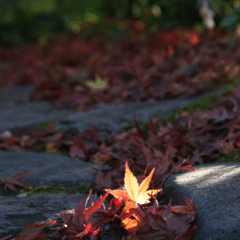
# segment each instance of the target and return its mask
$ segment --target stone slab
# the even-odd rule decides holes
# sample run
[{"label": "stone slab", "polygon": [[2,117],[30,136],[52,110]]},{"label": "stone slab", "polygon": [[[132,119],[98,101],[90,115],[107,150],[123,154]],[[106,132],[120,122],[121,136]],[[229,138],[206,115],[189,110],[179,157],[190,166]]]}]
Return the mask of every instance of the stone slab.
[{"label": "stone slab", "polygon": [[[17,237],[22,229],[26,226],[35,223],[47,222],[57,220],[57,224],[52,227],[60,226],[60,223],[62,223],[60,212],[64,212],[68,213],[72,212],[72,209],[75,209],[79,202],[85,199],[89,194],[83,194],[77,193],[75,194],[38,194],[27,197],[8,197],[0,196],[0,238],[6,236],[10,234],[12,237]],[[91,201],[95,195],[91,195],[91,196],[87,204],[87,208],[91,206]],[[99,200],[98,196],[95,201],[95,202]]]},{"label": "stone slab", "polygon": [[206,206],[197,211],[195,222],[198,226],[190,240],[222,240],[220,239],[229,240],[236,240],[240,239],[240,162],[235,163],[213,164],[199,166],[195,166],[197,170],[173,175],[168,178],[163,187],[163,191],[166,192],[165,203],[168,203],[172,196],[172,204],[175,205],[184,204],[183,194],[195,202],[197,208],[199,207],[209,200],[212,199]]},{"label": "stone slab", "polygon": [[72,109],[57,109],[51,104],[47,102],[29,102],[28,99],[29,93],[31,93],[35,86],[32,85],[25,86],[18,86],[13,88],[5,89],[0,90],[0,129],[3,130],[7,129],[12,130],[18,127],[31,127],[38,124],[42,122],[63,118],[67,115],[72,113]]},{"label": "stone slab", "polygon": [[[94,167],[101,169],[103,165],[88,162],[80,161],[74,161],[70,158],[59,155],[55,155],[43,153],[27,152],[16,151],[14,152],[0,152],[0,179],[12,176],[18,173],[28,173],[35,172],[35,174],[21,179],[20,180],[33,187],[46,185],[49,186],[53,185],[57,186],[63,184],[70,187],[76,186],[82,184],[89,186],[93,185],[95,182],[95,177],[97,173],[93,168]],[[0,195],[3,190],[3,186],[0,184]]]},{"label": "stone slab", "polygon": [[[1,89],[0,92],[0,103],[5,102],[13,102],[17,100],[18,101],[22,101],[22,103],[27,102],[29,98],[29,94],[34,90],[35,86],[33,85],[26,85],[24,86],[16,86],[12,88],[5,89]],[[1,64],[0,67],[1,69]]]},{"label": "stone slab", "polygon": [[[134,115],[135,113],[137,120],[149,121],[149,114],[154,120],[159,114],[164,115],[182,108],[186,104],[192,103],[203,99],[214,93],[212,92],[189,98],[182,98],[166,100],[160,100],[152,102],[139,102],[123,104],[114,105],[100,106],[96,109],[90,110],[86,112],[82,112],[71,114],[62,120],[56,127],[57,130],[65,130],[71,128],[76,128],[79,132],[83,132],[85,128],[92,124],[96,126],[100,126],[100,133],[105,133],[110,134],[114,130],[119,131],[125,126],[127,121],[133,121],[134,119],[133,113]],[[215,91],[215,93],[219,91]]]},{"label": "stone slab", "polygon": [[51,105],[51,104],[44,102],[33,103],[29,103],[21,105],[17,105],[8,102],[8,103],[1,104],[0,102],[0,109],[1,113],[0,118],[0,129],[5,130],[7,129],[12,130],[17,128],[18,127],[32,127],[43,122],[53,120],[60,119],[69,114],[73,111],[69,109],[54,109]]}]

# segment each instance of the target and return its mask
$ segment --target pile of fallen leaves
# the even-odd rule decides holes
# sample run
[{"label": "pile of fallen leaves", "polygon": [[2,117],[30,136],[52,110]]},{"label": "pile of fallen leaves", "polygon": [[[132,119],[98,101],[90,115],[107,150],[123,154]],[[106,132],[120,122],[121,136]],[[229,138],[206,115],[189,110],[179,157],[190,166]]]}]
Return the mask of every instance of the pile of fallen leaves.
[{"label": "pile of fallen leaves", "polygon": [[[86,204],[91,194],[73,210],[71,214],[61,213],[65,225],[52,230],[59,232],[62,239],[89,239],[93,240],[108,239],[115,234],[115,239],[145,239],[149,237],[156,239],[189,239],[195,227],[190,225],[194,219],[196,211],[194,203],[185,197],[186,206],[159,205],[158,199],[162,197],[160,190],[168,177],[181,170],[195,170],[192,165],[206,162],[221,154],[233,151],[240,146],[239,120],[240,94],[240,86],[229,95],[226,92],[212,110],[198,111],[194,114],[184,113],[173,123],[150,119],[147,134],[140,126],[136,119],[136,128],[119,134],[114,133],[107,138],[99,136],[97,127],[89,126],[83,133],[57,132],[51,124],[47,129],[39,131],[20,129],[13,133],[6,131],[0,131],[0,148],[4,150],[19,149],[28,151],[37,150],[56,153],[67,153],[73,157],[78,157],[82,160],[100,163],[108,163],[114,167],[98,170],[94,191],[106,189],[107,193],[97,202],[87,209]],[[134,34],[129,40],[120,40],[113,45],[103,36],[98,36],[90,40],[86,40],[75,37],[69,39],[61,37],[46,45],[36,44],[27,49],[23,48],[0,50],[0,60],[6,62],[7,66],[0,73],[1,79],[0,88],[33,82],[37,86],[31,96],[31,100],[49,100],[59,107],[77,107],[77,110],[86,110],[103,103],[138,101],[174,97],[182,95],[191,96],[209,89],[209,84],[231,81],[240,75],[239,68],[240,44],[236,44],[234,51],[228,46],[230,35],[216,30],[212,35],[193,32],[171,30],[160,32],[153,36]],[[24,228],[17,239],[56,239],[40,232],[47,226],[55,223],[32,224]],[[14,184],[27,187],[17,179],[24,175],[19,175],[11,178],[3,179],[0,183],[15,191]],[[198,65],[200,72],[177,71],[194,63]],[[104,209],[103,203],[110,192],[115,198],[111,199],[108,209]],[[104,86],[102,90],[93,85],[96,79]],[[151,186],[158,189],[146,191],[152,178]],[[138,180],[134,177],[130,169],[138,174]],[[142,183],[139,186],[137,180]],[[153,195],[158,194],[158,198]]]},{"label": "pile of fallen leaves", "polygon": [[[119,102],[123,103],[175,97],[180,96],[192,96],[209,90],[212,83],[223,83],[231,81],[240,76],[239,65],[239,55],[240,50],[239,37],[235,37],[236,42],[235,49],[228,46],[231,38],[229,33],[215,29],[210,33],[190,30],[168,29],[153,34],[143,31],[135,31],[129,39],[121,39],[114,43],[106,36],[99,34],[89,39],[84,39],[79,36],[65,37],[61,36],[49,43],[43,44],[37,43],[31,46],[0,50],[0,61],[7,64],[0,70],[0,88],[11,87],[15,85],[32,83],[36,86],[29,99],[35,101],[50,101],[57,107],[75,107],[77,111],[84,111],[95,107],[99,104],[107,104]],[[183,70],[187,67],[191,68],[187,70]],[[191,66],[198,66],[192,69]]]},{"label": "pile of fallen leaves", "polygon": [[[168,206],[160,205],[154,196],[161,191],[161,189],[147,190],[155,169],[152,170],[148,177],[143,180],[139,186],[137,179],[130,170],[126,161],[125,167],[124,188],[115,190],[105,189],[107,192],[99,201],[94,204],[96,197],[92,200],[92,205],[89,209],[85,207],[92,192],[90,191],[88,197],[77,205],[72,213],[60,213],[65,224],[61,227],[49,229],[52,231],[57,231],[60,235],[61,239],[82,239],[86,240],[111,239],[130,240],[145,239],[150,237],[154,240],[165,239],[180,239],[185,240],[190,239],[191,235],[197,226],[191,226],[191,222],[194,220],[196,212],[195,204],[189,199],[185,197],[186,206],[171,206],[171,201]],[[48,223],[34,224],[30,225],[24,228],[17,239],[47,239],[51,240],[56,239],[47,234],[41,234],[43,228],[49,225],[53,225],[56,221]],[[109,193],[115,197],[111,200],[106,210],[103,203],[107,197]],[[0,240],[8,238],[8,236]]]},{"label": "pile of fallen leaves", "polygon": [[[119,134],[113,133],[108,139],[98,136],[98,128],[91,126],[82,133],[65,135],[64,131],[59,133],[52,129],[52,125],[46,130],[38,131],[41,137],[37,140],[37,131],[27,130],[32,136],[26,134],[15,138],[15,145],[24,147],[28,146],[30,139],[46,147],[51,143],[51,148],[57,148],[57,142],[62,141],[69,147],[70,155],[79,157],[83,160],[90,160],[100,163],[112,163],[114,167],[98,170],[96,177],[96,183],[93,190],[100,190],[105,189],[115,197],[111,202],[107,210],[100,206],[106,198],[107,194],[97,203],[92,203],[92,207],[86,209],[87,199],[78,205],[71,215],[62,213],[62,218],[66,225],[57,229],[63,238],[86,239],[104,239],[104,235],[109,236],[109,231],[113,234],[120,234],[121,238],[115,239],[145,239],[148,235],[155,239],[189,239],[195,227],[190,227],[196,212],[194,203],[185,197],[186,206],[165,206],[159,205],[157,198],[152,196],[159,190],[152,190],[146,191],[152,178],[151,186],[158,189],[162,188],[165,181],[169,176],[182,170],[196,170],[191,164],[201,164],[210,160],[219,155],[231,152],[240,147],[240,118],[239,114],[240,100],[240,85],[232,91],[226,92],[220,97],[211,110],[197,111],[191,116],[189,112],[183,112],[181,116],[173,123],[150,119],[147,135],[136,120],[134,129]],[[128,168],[127,160],[131,170],[139,173],[136,180]],[[0,143],[10,146],[14,142],[9,136],[9,141]],[[145,201],[148,195],[152,200],[147,206]],[[32,228],[42,229],[42,225],[36,225]],[[1,184],[5,184],[9,181],[5,179]],[[160,191],[158,200],[163,196]],[[45,133],[54,135],[46,137]],[[103,171],[108,171],[104,176]],[[138,187],[137,180],[141,183]],[[7,133],[3,132],[1,137]],[[49,238],[48,236],[38,238]],[[150,175],[145,179],[146,174]],[[109,228],[115,228],[110,231]]]}]

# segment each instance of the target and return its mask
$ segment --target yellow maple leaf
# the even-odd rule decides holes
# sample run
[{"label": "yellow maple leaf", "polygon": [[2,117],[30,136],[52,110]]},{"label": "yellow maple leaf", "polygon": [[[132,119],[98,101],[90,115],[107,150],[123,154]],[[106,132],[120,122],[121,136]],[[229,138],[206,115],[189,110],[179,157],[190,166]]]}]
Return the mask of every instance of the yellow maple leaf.
[{"label": "yellow maple leaf", "polygon": [[108,85],[108,80],[106,79],[102,79],[98,76],[97,76],[95,81],[86,81],[85,84],[87,86],[92,90],[90,91],[94,91],[93,92],[97,90],[106,88]]},{"label": "yellow maple leaf", "polygon": [[125,168],[124,186],[126,190],[127,191],[121,190],[123,189],[117,190],[104,189],[106,190],[104,191],[109,191],[113,196],[121,200],[125,200],[129,202],[133,202],[135,204],[141,204],[150,203],[149,198],[150,198],[149,194],[154,195],[162,190],[163,189],[149,190],[147,191],[148,188],[155,168],[153,168],[153,169],[147,178],[143,180],[141,184],[139,185],[136,178],[131,171],[128,166],[128,164],[126,161]]}]

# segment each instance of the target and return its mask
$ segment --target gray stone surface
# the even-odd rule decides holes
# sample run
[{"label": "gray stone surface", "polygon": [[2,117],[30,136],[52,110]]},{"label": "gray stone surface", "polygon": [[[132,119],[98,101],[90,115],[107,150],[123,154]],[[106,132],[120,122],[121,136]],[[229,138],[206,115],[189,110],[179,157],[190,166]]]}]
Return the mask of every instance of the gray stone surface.
[{"label": "gray stone surface", "polygon": [[183,195],[185,195],[192,200],[193,200],[197,209],[211,198],[213,200],[205,206],[197,211],[196,219],[195,221],[198,226],[191,239],[194,240],[240,240],[240,164],[238,161],[237,163],[213,164],[202,166],[195,166],[199,170],[173,175],[168,178],[163,187],[163,189],[166,193],[165,203],[169,201],[171,196],[174,204],[184,204]]},{"label": "gray stone surface", "polygon": [[33,126],[43,122],[62,118],[68,114],[72,113],[72,109],[55,109],[50,103],[46,102],[29,102],[28,97],[29,93],[33,90],[33,85],[27,85],[29,86],[16,87],[9,89],[0,90],[0,112],[1,110],[0,119],[0,129],[4,130],[5,129],[9,129],[11,130],[17,127],[24,127]]},{"label": "gray stone surface", "polygon": [[[8,197],[0,196],[0,238],[6,236],[10,234],[14,237],[17,237],[22,229],[26,226],[35,223],[47,222],[57,220],[57,223],[61,223],[61,217],[60,212],[64,212],[69,213],[77,206],[79,202],[85,199],[89,194],[83,194],[77,193],[75,194],[38,194],[27,197]],[[91,201],[95,195],[92,195],[89,200],[87,204],[87,208],[91,206]],[[98,196],[95,201],[95,202],[99,200]],[[108,206],[104,204],[106,207]]]},{"label": "gray stone surface", "polygon": [[[48,186],[55,185],[55,186],[63,184],[70,187],[75,186],[81,184],[85,184],[89,186],[95,183],[95,179],[96,171],[92,168],[95,167],[101,169],[103,165],[81,161],[74,161],[70,158],[59,155],[54,155],[43,153],[25,152],[17,151],[15,152],[0,152],[0,179],[3,178],[9,177],[21,172],[28,173],[35,172],[35,174],[22,179],[25,183],[33,187],[46,185]],[[0,185],[0,189],[3,189],[2,185]]]},{"label": "gray stone surface", "polygon": [[34,90],[34,85],[27,85],[25,86],[16,86],[13,88],[4,89],[0,90],[0,102],[13,102],[14,104],[14,100],[21,101],[23,102],[21,103],[27,102],[29,98],[29,93]]},{"label": "gray stone surface", "polygon": [[36,125],[42,122],[58,119],[60,119],[68,114],[69,114],[73,111],[69,109],[67,110],[60,109],[62,110],[54,109],[51,105],[51,104],[44,102],[32,103],[28,103],[20,105],[16,105],[12,103],[6,102],[4,104],[0,105],[1,112],[0,119],[0,128],[3,130],[8,129],[12,130],[18,127],[28,127]]},{"label": "gray stone surface", "polygon": [[[70,187],[76,186],[83,184],[90,186],[94,184],[96,172],[92,167],[102,168],[102,165],[80,161],[73,161],[72,159],[58,155],[54,155],[42,153],[25,152],[18,151],[14,152],[0,152],[0,178],[9,177],[21,172],[28,173],[35,172],[35,174],[24,178],[18,179],[29,185],[34,187],[46,185],[50,186],[55,185],[55,186],[63,184]],[[10,197],[0,196],[0,238],[10,234],[14,237],[18,236],[22,228],[33,223],[37,223],[47,221],[57,220],[61,222],[60,212],[68,212],[77,206],[78,203],[88,196],[85,194],[39,194],[28,197],[23,194],[21,194],[16,197]],[[4,188],[2,184],[0,187],[0,194],[4,193]],[[87,207],[90,207],[90,200]],[[95,202],[100,199],[98,197]],[[108,206],[107,201],[105,206]]]},{"label": "gray stone surface", "polygon": [[203,99],[212,94],[213,93],[207,93],[191,98],[184,98],[165,100],[160,100],[152,102],[138,102],[125,104],[113,105],[102,106],[96,109],[90,110],[86,112],[81,112],[74,114],[69,115],[61,121],[56,127],[57,130],[65,130],[71,128],[76,128],[79,132],[83,132],[85,128],[91,124],[93,124],[97,126],[101,125],[100,130],[101,134],[103,132],[110,133],[114,130],[119,131],[126,125],[126,121],[133,121],[134,119],[133,113],[134,115],[135,113],[137,120],[149,121],[149,115],[154,119],[160,114],[165,115],[170,112],[175,111],[182,108],[186,104],[192,103],[197,101]]}]

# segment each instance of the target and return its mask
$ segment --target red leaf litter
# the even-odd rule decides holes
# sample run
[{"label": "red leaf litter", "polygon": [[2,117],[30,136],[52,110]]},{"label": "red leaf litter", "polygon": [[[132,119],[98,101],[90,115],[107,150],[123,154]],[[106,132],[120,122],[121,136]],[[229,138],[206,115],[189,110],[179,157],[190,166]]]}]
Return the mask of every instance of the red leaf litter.
[{"label": "red leaf litter", "polygon": [[[128,240],[139,239],[145,239],[150,236],[153,239],[190,239],[191,233],[195,230],[196,226],[190,228],[190,223],[194,220],[196,211],[194,203],[189,199],[185,197],[186,206],[171,207],[171,203],[167,206],[159,205],[157,200],[152,194],[151,198],[153,203],[151,206],[134,203],[129,198],[125,198],[126,195],[125,190],[121,190],[122,198],[118,197],[110,200],[108,209],[105,209],[103,202],[106,198],[109,192],[115,195],[116,190],[107,190],[107,192],[99,201],[94,204],[94,199],[92,202],[92,206],[87,209],[86,206],[88,200],[91,195],[91,191],[86,199],[79,203],[72,213],[61,213],[65,226],[53,229],[59,231],[62,239],[79,239],[80,236],[83,239],[108,239],[124,239]],[[132,173],[126,170],[126,179],[125,184],[129,185],[130,183],[128,178]],[[110,234],[105,230],[106,224],[114,229]],[[124,209],[120,207],[124,205]]]},{"label": "red leaf litter", "polygon": [[[18,129],[15,137],[10,131],[0,131],[0,149],[8,150],[13,149],[29,151],[37,147],[43,150],[67,153],[84,161],[96,162],[102,164],[108,163],[112,166],[97,170],[94,192],[106,189],[113,193],[122,194],[120,199],[106,193],[96,204],[93,199],[91,208],[85,207],[92,192],[69,213],[61,213],[64,225],[52,229],[60,234],[62,240],[68,239],[75,240],[80,239],[89,240],[111,239],[110,236],[122,240],[155,239],[188,240],[196,227],[191,225],[196,213],[195,203],[185,197],[185,206],[171,206],[171,200],[167,206],[158,205],[164,195],[160,191],[155,196],[149,192],[145,196],[151,203],[140,204],[133,200],[133,195],[129,194],[130,189],[140,199],[144,189],[149,185],[151,189],[161,189],[166,179],[173,174],[183,170],[197,170],[193,165],[205,163],[223,154],[230,153],[240,147],[240,86],[233,90],[223,93],[211,110],[199,110],[192,114],[185,112],[173,123],[168,121],[152,120],[150,115],[147,134],[135,118],[135,128],[119,133],[112,133],[108,138],[100,137],[97,126],[89,126],[83,133],[57,132],[51,123],[47,129],[38,131],[27,129]],[[61,36],[44,45],[37,44],[27,47],[0,50],[0,61],[6,62],[6,67],[0,71],[0,89],[23,84],[33,83],[36,86],[29,99],[33,101],[50,101],[57,107],[75,107],[75,112],[84,111],[94,108],[99,104],[122,103],[170,98],[182,96],[188,97],[210,90],[212,84],[232,82],[240,76],[239,66],[240,46],[239,38],[235,36],[236,44],[235,49],[229,48],[230,33],[213,29],[211,34],[175,29],[160,31],[154,34],[141,35],[147,26],[129,21],[125,23],[127,28],[136,29],[130,38],[112,43],[106,36],[98,35],[87,40],[78,36],[66,37]],[[41,233],[46,225],[29,225],[17,239],[54,239],[49,235]],[[26,187],[24,183],[17,180],[25,175],[19,174],[2,180],[0,184],[5,184],[5,187],[17,192],[15,185]],[[125,187],[124,182],[127,161],[129,174],[138,173]],[[183,73],[179,70],[192,65],[198,64],[198,70]],[[110,197],[109,207],[106,209],[103,202]],[[103,83],[104,87],[93,86],[95,81]],[[129,186],[137,181],[139,189]],[[10,238],[7,236],[0,240]]]},{"label": "red leaf litter", "polygon": [[[216,29],[212,34],[190,30],[170,29],[151,34],[146,31],[134,30],[132,36],[128,39],[121,39],[114,43],[105,35],[99,34],[87,40],[79,36],[66,37],[60,36],[51,42],[44,44],[37,43],[27,47],[4,48],[0,50],[0,61],[6,62],[6,67],[0,71],[0,88],[12,87],[16,85],[33,83],[36,87],[29,98],[33,101],[50,101],[57,107],[75,107],[77,111],[83,111],[94,108],[99,104],[122,103],[177,97],[182,96],[192,96],[210,90],[209,83],[218,83],[229,82],[240,76],[239,65],[239,40],[236,36],[236,49],[232,50],[228,45],[230,34]],[[107,81],[106,87],[94,90],[88,85],[88,81],[96,81],[97,77]],[[182,74],[179,69],[192,65],[199,64],[199,70]],[[130,25],[126,21],[126,26]]]}]

